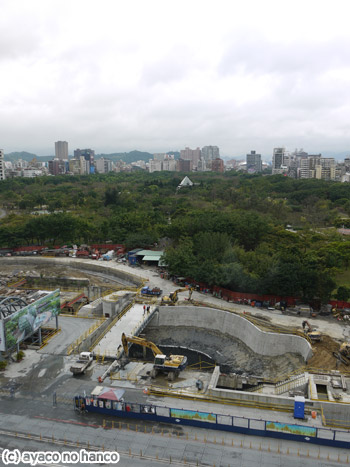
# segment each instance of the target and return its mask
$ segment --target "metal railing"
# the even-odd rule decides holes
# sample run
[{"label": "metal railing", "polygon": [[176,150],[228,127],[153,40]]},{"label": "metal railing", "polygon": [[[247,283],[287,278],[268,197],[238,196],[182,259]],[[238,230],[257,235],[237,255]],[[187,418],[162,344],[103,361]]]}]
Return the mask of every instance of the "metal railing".
[{"label": "metal railing", "polygon": [[89,350],[92,351],[98,344],[102,339],[111,329],[125,314],[133,305],[132,301],[130,304],[126,306],[120,314],[116,316],[106,328],[96,339],[91,345]]},{"label": "metal railing", "polygon": [[99,327],[104,323],[105,319],[100,319],[95,323],[77,339],[72,344],[71,343],[67,349],[67,355],[69,355],[77,351],[82,342],[89,336]]}]

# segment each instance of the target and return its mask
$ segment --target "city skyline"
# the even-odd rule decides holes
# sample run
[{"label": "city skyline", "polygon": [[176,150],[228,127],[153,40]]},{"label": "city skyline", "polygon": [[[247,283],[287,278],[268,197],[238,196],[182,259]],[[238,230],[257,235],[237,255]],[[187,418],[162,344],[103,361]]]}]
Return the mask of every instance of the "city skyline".
[{"label": "city skyline", "polygon": [[[294,2],[286,5],[274,0],[262,2],[250,0],[244,3],[222,0],[217,6],[208,1],[177,2],[175,6],[156,0],[145,3],[139,0],[126,4],[106,0],[102,6],[91,1],[62,2],[37,0],[12,2],[5,0],[2,5],[0,58],[3,68],[0,91],[0,126],[2,130],[0,146],[8,153],[25,149],[40,156],[52,154],[51,141],[69,140],[70,147],[94,147],[101,153],[111,153],[115,149],[128,152],[136,148],[152,153],[177,148],[218,145],[223,157],[240,157],[255,148],[264,157],[271,154],[274,147],[305,148],[311,153],[345,153],[350,144],[348,88],[350,84],[350,33],[347,23],[347,2],[340,0],[335,8],[327,1]],[[83,24],[86,34],[77,26]]]}]

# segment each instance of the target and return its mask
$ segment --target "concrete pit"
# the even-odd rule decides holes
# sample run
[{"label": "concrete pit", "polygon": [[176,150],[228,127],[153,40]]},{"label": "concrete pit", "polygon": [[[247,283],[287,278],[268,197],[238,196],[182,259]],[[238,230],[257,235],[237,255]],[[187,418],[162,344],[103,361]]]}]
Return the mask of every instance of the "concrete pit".
[{"label": "concrete pit", "polygon": [[[177,327],[165,326],[159,327],[149,326],[144,330],[145,338],[155,343],[162,348],[162,346],[179,346],[194,349],[209,356],[212,361],[219,365],[222,373],[229,373],[244,374],[258,376],[264,376],[265,379],[274,379],[278,376],[289,374],[304,366],[303,357],[299,354],[289,352],[278,356],[263,356],[254,352],[245,344],[240,340],[230,335],[199,328],[188,328],[183,326]],[[181,353],[179,348],[179,353],[187,355],[184,349]],[[168,347],[163,347],[166,352]]]}]

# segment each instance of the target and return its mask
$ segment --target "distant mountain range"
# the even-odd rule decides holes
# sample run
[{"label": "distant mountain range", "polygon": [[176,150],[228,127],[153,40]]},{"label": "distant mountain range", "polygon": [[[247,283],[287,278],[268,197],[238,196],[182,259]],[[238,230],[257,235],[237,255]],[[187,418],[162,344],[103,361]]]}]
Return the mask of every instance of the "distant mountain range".
[{"label": "distant mountain range", "polygon": [[[103,157],[111,160],[115,162],[122,160],[126,163],[130,164],[131,162],[135,162],[141,160],[148,162],[150,158],[153,159],[153,154],[145,152],[135,150],[130,152],[103,154],[96,154],[94,159],[99,159]],[[4,155],[4,160],[14,162],[20,159],[27,161],[31,161],[35,158],[41,162],[46,162],[53,159],[54,157],[53,155],[47,156],[38,156],[35,154],[23,151],[24,152],[13,152]],[[166,153],[175,156],[175,159],[179,159],[180,153],[176,151],[170,151]],[[68,156],[71,158],[74,156]]]},{"label": "distant mountain range", "polygon": [[20,159],[21,159],[28,162],[33,160],[35,157],[38,161],[45,162],[52,159],[53,156],[44,156],[42,157],[35,154],[23,151],[21,152],[12,152],[8,154],[4,154],[4,160],[14,162]]}]

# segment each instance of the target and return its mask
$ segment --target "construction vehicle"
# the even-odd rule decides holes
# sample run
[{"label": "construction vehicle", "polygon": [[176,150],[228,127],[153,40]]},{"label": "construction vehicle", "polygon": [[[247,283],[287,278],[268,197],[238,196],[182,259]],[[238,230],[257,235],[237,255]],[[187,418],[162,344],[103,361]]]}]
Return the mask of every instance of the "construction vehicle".
[{"label": "construction vehicle", "polygon": [[92,364],[93,358],[93,354],[90,352],[81,352],[79,356],[77,361],[70,367],[70,371],[75,375],[84,374],[87,368]]},{"label": "construction vehicle", "polygon": [[151,288],[147,286],[146,286],[141,289],[141,295],[148,295],[155,296],[159,296],[162,294],[162,290],[161,289],[157,287]]},{"label": "construction vehicle", "polygon": [[312,328],[310,324],[307,320],[304,320],[302,324],[303,329],[305,334],[309,337],[312,342],[320,342],[322,338],[322,334],[318,331],[317,330]]},{"label": "construction vehicle", "polygon": [[348,366],[350,362],[350,342],[345,342],[341,344],[338,352],[333,352],[333,355],[341,362]]},{"label": "construction vehicle", "polygon": [[187,357],[182,355],[175,355],[165,356],[162,352],[154,343],[142,338],[135,336],[126,336],[123,332],[122,337],[122,343],[124,351],[127,357],[129,353],[128,343],[132,343],[140,345],[146,348],[150,348],[154,355],[155,359],[153,368],[151,372],[151,377],[155,378],[160,371],[168,375],[168,380],[172,381],[179,375],[180,371],[184,370],[187,365]]},{"label": "construction vehicle", "polygon": [[178,293],[189,290],[190,294],[189,301],[192,295],[193,291],[193,289],[192,288],[188,289],[189,288],[180,288],[170,293],[169,296],[166,296],[162,297],[161,305],[175,305],[175,304],[178,300]]},{"label": "construction vehicle", "polygon": [[350,342],[345,342],[341,344],[339,351],[341,354],[342,355],[350,359]]}]

